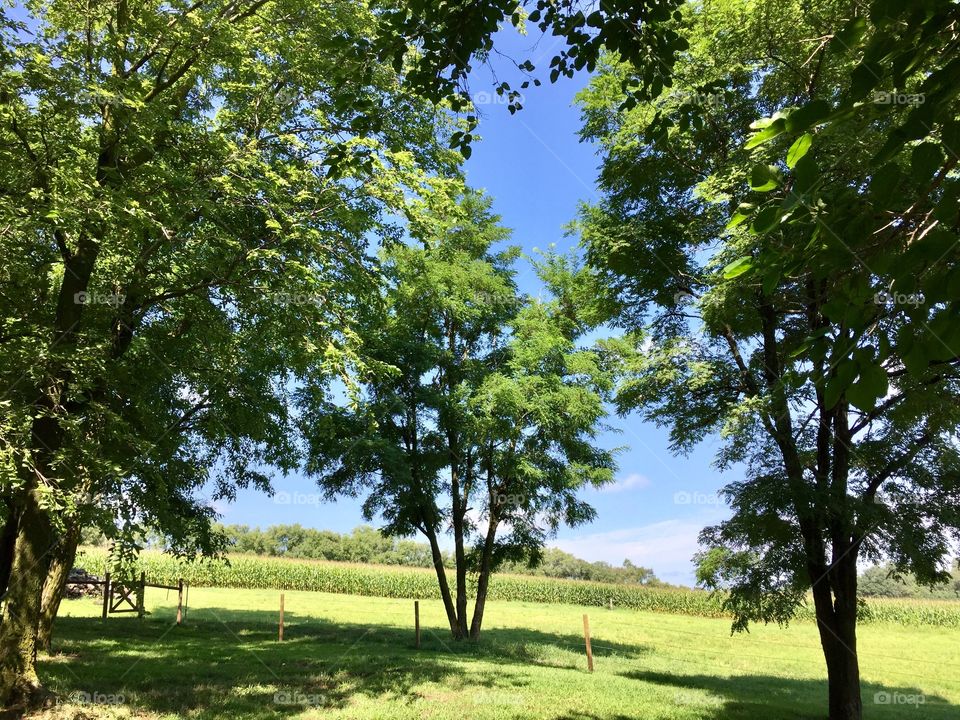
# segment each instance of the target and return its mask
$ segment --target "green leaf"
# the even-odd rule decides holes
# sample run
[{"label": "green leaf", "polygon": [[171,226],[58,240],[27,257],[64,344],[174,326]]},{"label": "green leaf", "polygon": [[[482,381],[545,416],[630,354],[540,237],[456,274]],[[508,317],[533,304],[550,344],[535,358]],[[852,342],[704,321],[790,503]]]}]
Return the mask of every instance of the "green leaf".
[{"label": "green leaf", "polygon": [[723,277],[728,280],[735,278],[749,271],[753,266],[753,259],[749,256],[745,256],[734,261],[725,266],[723,272]]},{"label": "green leaf", "polygon": [[792,169],[796,166],[797,162],[807,153],[812,143],[812,135],[809,133],[805,133],[797,138],[788,150],[786,161],[788,167]]},{"label": "green leaf", "polygon": [[869,192],[874,203],[880,207],[885,207],[889,205],[893,197],[895,191],[899,185],[902,177],[901,172],[897,166],[891,163],[883,166],[874,174],[870,181]]},{"label": "green leaf", "polygon": [[956,223],[957,216],[960,211],[960,182],[956,181],[948,181],[944,186],[943,194],[937,204],[934,213],[934,218],[951,226]]},{"label": "green leaf", "polygon": [[828,116],[831,111],[831,105],[823,100],[814,100],[789,114],[785,120],[785,130],[791,133],[802,132],[817,124]]},{"label": "green leaf", "polygon": [[850,73],[851,87],[851,93],[854,99],[858,100],[866,96],[868,92],[876,87],[880,83],[880,79],[885,73],[879,63],[870,61],[864,60]]},{"label": "green leaf", "polygon": [[749,219],[750,215],[737,211],[730,219],[726,224],[725,229],[729,230],[734,228],[740,225]]},{"label": "green leaf", "polygon": [[725,229],[731,229],[738,226],[750,218],[755,207],[752,203],[742,203],[737,208],[734,214],[726,224]]},{"label": "green leaf", "polygon": [[960,121],[952,120],[944,123],[941,133],[941,137],[942,143],[948,154],[954,158],[960,157]]},{"label": "green leaf", "polygon": [[866,18],[862,16],[858,16],[853,18],[845,24],[843,28],[835,33],[831,44],[836,46],[842,52],[849,52],[858,44],[866,32],[867,26]]},{"label": "green leaf", "polygon": [[852,358],[844,357],[836,366],[833,374],[829,379],[826,384],[824,392],[824,402],[827,409],[833,408],[850,386],[858,371],[858,365]]},{"label": "green leaf", "polygon": [[765,295],[770,295],[775,290],[781,279],[781,273],[777,270],[767,272],[763,279],[762,289]]},{"label": "green leaf", "polygon": [[915,147],[911,156],[911,170],[913,178],[918,182],[923,183],[927,183],[938,169],[942,166],[944,160],[944,156],[937,144],[932,142],[926,142]]},{"label": "green leaf", "polygon": [[752,168],[750,179],[750,185],[753,190],[759,192],[767,192],[777,188],[780,183],[779,175],[775,166],[761,164],[757,164]]},{"label": "green leaf", "polygon": [[783,133],[786,128],[785,121],[782,117],[775,120],[751,137],[745,145],[745,149],[751,149],[769,141]]},{"label": "green leaf", "polygon": [[875,406],[877,400],[885,396],[888,390],[888,378],[885,370],[879,363],[871,362],[862,367],[858,380],[847,389],[847,397],[851,403],[862,410],[869,411]]},{"label": "green leaf", "polygon": [[806,155],[799,159],[794,168],[794,181],[791,189],[798,194],[804,193],[812,187],[818,178],[818,167],[812,155]]},{"label": "green leaf", "polygon": [[782,212],[781,208],[777,205],[770,205],[760,212],[755,219],[752,228],[753,232],[757,234],[762,234],[768,232],[773,229],[779,224]]}]

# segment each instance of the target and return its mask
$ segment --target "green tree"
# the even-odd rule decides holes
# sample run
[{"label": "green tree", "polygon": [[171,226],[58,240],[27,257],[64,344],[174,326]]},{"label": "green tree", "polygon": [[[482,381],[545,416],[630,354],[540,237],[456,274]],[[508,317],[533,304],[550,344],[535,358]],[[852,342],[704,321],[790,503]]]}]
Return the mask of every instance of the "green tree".
[{"label": "green tree", "polygon": [[[402,536],[420,533],[428,540],[453,638],[479,637],[490,573],[503,561],[538,550],[562,521],[574,525],[591,518],[594,511],[575,494],[584,485],[608,482],[614,468],[611,453],[593,447],[604,412],[602,397],[613,385],[602,354],[574,346],[580,328],[564,314],[562,301],[539,302],[520,297],[514,284],[512,266],[517,250],[493,251],[493,245],[507,238],[484,197],[448,186],[429,191],[410,214],[410,242],[387,247],[382,255],[388,288],[362,324],[363,356],[369,372],[356,375],[354,392],[347,395],[327,381],[310,384],[302,395],[304,432],[308,446],[308,468],[328,495],[365,495],[364,512],[368,519],[381,515],[387,534]],[[451,592],[439,542],[448,531],[454,542],[454,585]],[[571,270],[555,258],[540,269],[555,287]],[[468,617],[467,575],[473,569],[479,576],[472,620]]]},{"label": "green tree", "polygon": [[629,584],[659,585],[660,581],[656,577],[651,569],[634,565],[629,559],[623,561],[622,567],[615,567],[603,561],[589,562],[555,548],[546,548],[540,553],[521,561],[512,561],[504,564],[500,569],[509,572],[567,579]]},{"label": "green tree", "polygon": [[[552,45],[560,47],[548,64],[550,83],[584,70],[594,72],[604,51],[614,53],[633,69],[623,80],[622,88],[632,101],[656,96],[671,83],[670,68],[677,54],[685,50],[688,44],[667,21],[678,17],[682,0],[606,0],[586,8],[579,0],[455,0],[451,2],[389,2],[381,5],[374,49],[381,59],[390,61],[399,72],[402,67],[407,84],[425,98],[447,102],[453,110],[466,112],[466,127],[452,134],[451,143],[468,157],[478,119],[472,108],[467,79],[477,64],[485,64],[494,48],[493,34],[508,24],[525,33],[530,25],[559,39]],[[511,114],[522,108],[523,91],[531,85],[541,86],[541,79],[534,76],[538,68],[529,57],[515,62],[524,79],[515,87],[506,81],[495,81],[496,92],[507,99]]]},{"label": "green tree", "polygon": [[41,689],[33,664],[45,581],[54,610],[64,569],[69,567],[81,526],[91,519],[122,541],[137,536],[137,526],[158,528],[178,551],[216,550],[209,509],[196,496],[203,485],[228,498],[237,485],[269,486],[264,467],[293,468],[297,461],[289,412],[289,387],[305,370],[334,372],[350,354],[353,308],[377,286],[365,251],[368,233],[392,234],[384,210],[402,202],[403,183],[418,184],[423,171],[447,171],[458,158],[434,142],[445,134],[436,112],[401,91],[396,73],[367,55],[375,16],[357,3],[318,4],[305,0],[115,3],[86,6],[55,0],[26,3],[27,22],[17,22],[0,9],[0,251],[2,271],[0,478],[5,538],[5,610],[0,633],[0,701],[7,705],[35,697]]},{"label": "green tree", "polygon": [[691,49],[675,66],[673,91],[658,100],[624,108],[621,78],[632,69],[610,62],[583,96],[584,136],[601,143],[603,202],[583,211],[581,228],[591,261],[620,305],[615,317],[640,347],[617,397],[622,412],[640,408],[646,418],[670,427],[673,447],[682,452],[717,432],[726,440],[717,460],[721,468],[745,467],[745,478],[724,488],[734,516],[702,533],[699,580],[727,592],[737,631],[754,621],[785,623],[812,594],[828,673],[830,719],[853,720],[862,716],[856,636],[859,560],[887,560],[927,584],[945,580],[951,540],[960,533],[960,458],[956,441],[960,412],[960,363],[956,151],[956,16],[952,3],[730,2],[688,5],[678,27]]}]

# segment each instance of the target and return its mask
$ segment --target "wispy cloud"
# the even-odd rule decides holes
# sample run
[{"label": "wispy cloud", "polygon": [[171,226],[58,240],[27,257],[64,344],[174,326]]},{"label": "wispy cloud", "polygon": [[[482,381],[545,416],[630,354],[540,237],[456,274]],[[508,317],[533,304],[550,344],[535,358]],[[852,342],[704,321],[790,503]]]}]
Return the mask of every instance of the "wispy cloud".
[{"label": "wispy cloud", "polygon": [[620,492],[633,489],[647,488],[651,486],[652,482],[647,476],[637,473],[631,473],[625,477],[617,480],[613,483],[604,486],[598,491],[607,493],[614,492]]}]

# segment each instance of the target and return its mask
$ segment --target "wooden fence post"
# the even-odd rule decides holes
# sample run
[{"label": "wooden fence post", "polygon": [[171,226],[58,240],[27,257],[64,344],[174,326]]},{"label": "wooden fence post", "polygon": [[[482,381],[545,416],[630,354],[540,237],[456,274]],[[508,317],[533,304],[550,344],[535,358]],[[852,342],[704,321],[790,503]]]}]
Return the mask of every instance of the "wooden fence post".
[{"label": "wooden fence post", "polygon": [[416,648],[420,650],[421,644],[420,620],[419,609],[419,601],[415,599],[415,634]]},{"label": "wooden fence post", "polygon": [[613,611],[613,601],[612,597],[610,598],[608,598],[608,606],[609,610]]},{"label": "wooden fence post", "polygon": [[104,621],[107,617],[109,609],[109,602],[111,586],[111,576],[109,572],[106,572],[104,577],[103,590],[102,618]]},{"label": "wooden fence post", "polygon": [[593,672],[593,659],[591,645],[589,625],[588,614],[583,614],[583,624],[586,650],[589,672]]},{"label": "wooden fence post", "polygon": [[281,592],[280,599],[279,631],[278,641],[283,641],[284,625],[284,594]]},{"label": "wooden fence post", "polygon": [[145,613],[145,573],[143,570],[140,575],[139,589],[137,601],[137,609],[138,617],[142,619]]},{"label": "wooden fence post", "polygon": [[181,577],[178,582],[178,600],[176,620],[177,625],[181,625],[183,620],[183,580]]}]

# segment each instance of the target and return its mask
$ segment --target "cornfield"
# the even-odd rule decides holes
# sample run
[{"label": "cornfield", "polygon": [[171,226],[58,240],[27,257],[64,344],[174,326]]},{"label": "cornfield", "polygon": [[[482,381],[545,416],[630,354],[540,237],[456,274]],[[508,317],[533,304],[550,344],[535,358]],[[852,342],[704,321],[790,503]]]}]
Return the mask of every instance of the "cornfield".
[{"label": "cornfield", "polygon": [[[187,562],[159,552],[145,551],[139,557],[139,566],[150,582],[174,585],[180,577],[194,586],[251,589],[299,590],[381,597],[419,599],[440,599],[435,572],[431,569],[355,564],[246,555],[232,555],[226,560]],[[488,599],[603,607],[612,601],[614,607],[704,617],[727,617],[721,596],[704,591],[681,588],[655,588],[515,575],[497,574],[490,581]],[[960,627],[960,601],[870,599],[862,608],[860,621],[866,623],[888,623],[915,626]],[[107,566],[107,552],[101,548],[85,548],[76,562],[90,572],[103,573]],[[813,608],[808,605],[800,609],[799,618],[813,620]],[[474,589],[472,578],[468,590],[472,593]]]}]

